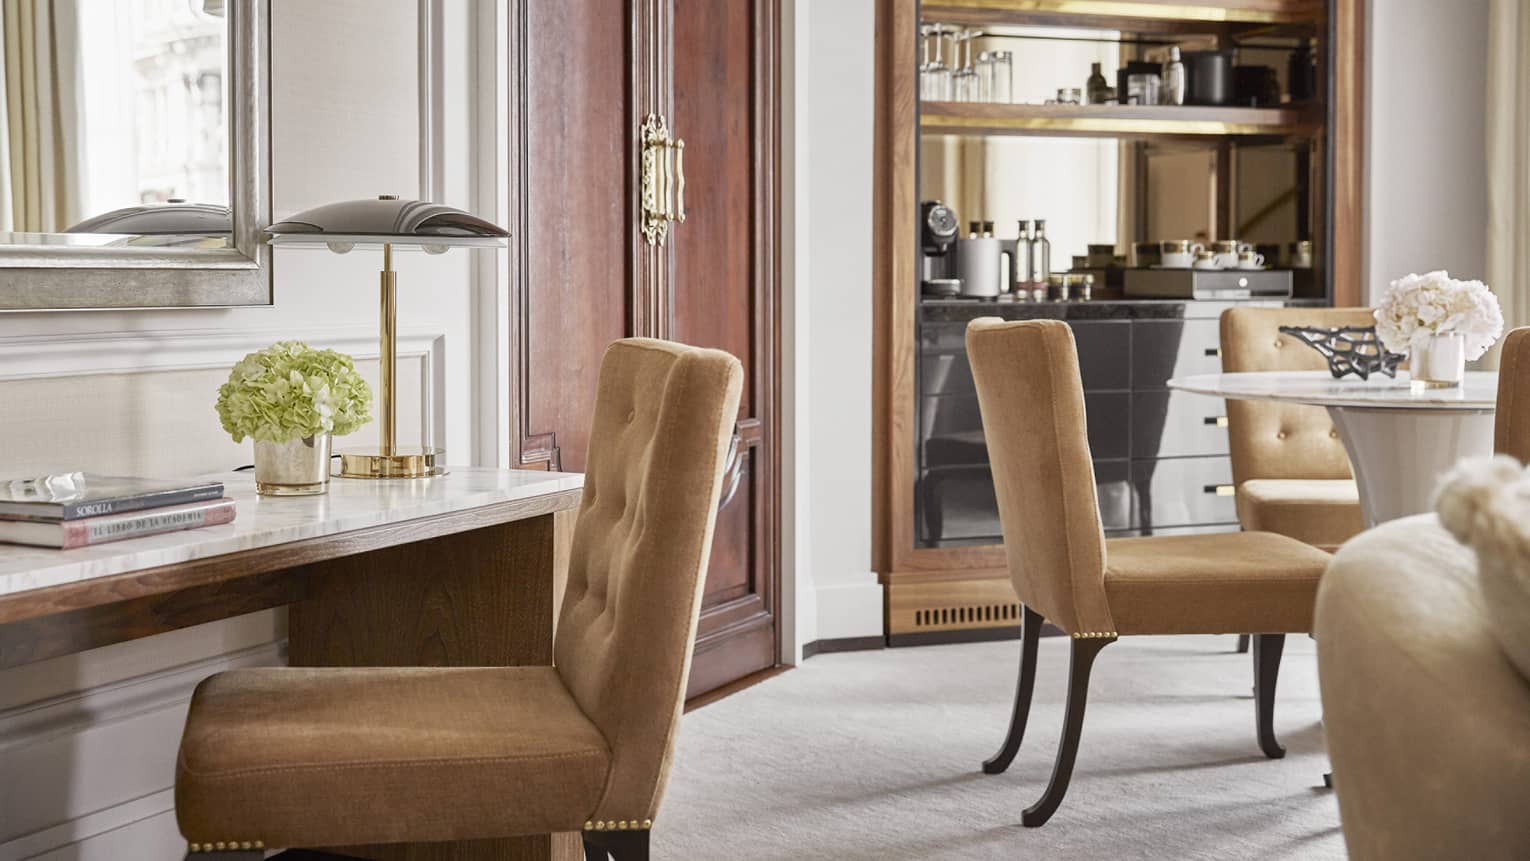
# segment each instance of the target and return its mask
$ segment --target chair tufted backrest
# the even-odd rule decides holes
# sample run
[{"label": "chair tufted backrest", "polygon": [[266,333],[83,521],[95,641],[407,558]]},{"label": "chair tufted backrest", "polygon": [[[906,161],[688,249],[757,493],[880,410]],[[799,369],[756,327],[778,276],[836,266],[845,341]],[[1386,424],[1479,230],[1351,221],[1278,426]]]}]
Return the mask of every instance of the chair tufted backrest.
[{"label": "chair tufted backrest", "polygon": [[554,663],[567,688],[610,745],[613,760],[604,794],[591,819],[639,821],[654,817],[661,797],[682,705],[723,473],[742,388],[743,369],[730,354],[645,338],[614,342],[602,361],[586,467],[584,492],[572,541],[567,584],[554,645]]},{"label": "chair tufted backrest", "polygon": [[966,347],[978,395],[984,435],[991,463],[1011,580],[1022,603],[1071,634],[1115,631],[1104,588],[1105,546],[1086,427],[1085,406],[1076,346],[1071,328],[1057,320],[1006,322],[991,317],[971,321],[966,332]]},{"label": "chair tufted backrest", "polygon": [[1495,452],[1513,456],[1522,463],[1530,464],[1530,327],[1514,329],[1504,339],[1501,347],[1495,430]]},{"label": "chair tufted backrest", "polygon": [[[1273,402],[1228,400],[1226,404],[1232,469],[1235,486],[1252,479],[1345,479],[1353,477],[1343,444],[1325,408]],[[1274,371],[1326,371],[1329,365],[1320,353],[1292,337],[1279,333],[1280,326],[1317,326],[1331,328],[1375,325],[1371,309],[1365,308],[1235,308],[1224,312],[1220,319],[1222,365],[1225,372]]]}]

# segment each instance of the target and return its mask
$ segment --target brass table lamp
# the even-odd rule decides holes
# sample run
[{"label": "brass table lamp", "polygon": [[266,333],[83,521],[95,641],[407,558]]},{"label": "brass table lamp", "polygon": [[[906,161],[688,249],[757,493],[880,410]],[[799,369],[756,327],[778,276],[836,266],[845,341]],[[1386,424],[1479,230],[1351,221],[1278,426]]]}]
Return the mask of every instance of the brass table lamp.
[{"label": "brass table lamp", "polygon": [[358,245],[381,245],[382,265],[380,280],[380,450],[340,451],[342,478],[422,478],[444,473],[444,451],[435,447],[398,445],[396,437],[395,382],[397,319],[396,275],[391,262],[394,246],[417,246],[432,254],[441,254],[453,246],[504,247],[508,231],[453,207],[423,201],[401,200],[391,194],[375,198],[327,204],[303,211],[266,228],[271,245],[326,245],[332,252],[345,254]]}]

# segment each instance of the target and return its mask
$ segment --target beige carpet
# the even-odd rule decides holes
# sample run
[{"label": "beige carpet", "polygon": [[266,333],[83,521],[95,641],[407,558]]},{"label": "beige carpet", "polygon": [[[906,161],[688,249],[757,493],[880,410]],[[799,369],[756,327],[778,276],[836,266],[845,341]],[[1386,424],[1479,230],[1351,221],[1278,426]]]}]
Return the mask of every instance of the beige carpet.
[{"label": "beige carpet", "polygon": [[685,716],[676,761],[654,834],[656,859],[1319,859],[1344,857],[1335,798],[1320,786],[1327,763],[1323,750],[1313,642],[1305,636],[1288,636],[1277,701],[1276,732],[1290,752],[1283,760],[1266,760],[1256,746],[1250,657],[1233,653],[1233,637],[1130,638],[1107,648],[1097,660],[1075,776],[1060,811],[1040,830],[1019,826],[1020,811],[1039,797],[1051,772],[1064,700],[1068,640],[1043,639],[1030,726],[1022,750],[1007,774],[986,777],[978,767],[999,745],[1006,725],[1017,669],[1017,641],[821,655],[778,677]]}]

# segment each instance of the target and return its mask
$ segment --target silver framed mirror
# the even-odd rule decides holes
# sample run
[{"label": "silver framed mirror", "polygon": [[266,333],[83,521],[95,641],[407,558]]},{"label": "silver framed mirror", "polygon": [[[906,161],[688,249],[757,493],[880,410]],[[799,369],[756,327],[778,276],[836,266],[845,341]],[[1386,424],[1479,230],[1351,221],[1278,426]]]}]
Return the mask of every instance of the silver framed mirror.
[{"label": "silver framed mirror", "polygon": [[69,12],[73,5],[20,0],[28,8],[16,17],[9,2],[0,14],[8,46],[34,38],[37,43],[1,56],[0,97],[0,311],[266,306],[272,303],[271,253],[263,232],[271,219],[270,122],[270,0],[132,0],[104,5],[87,15]]}]

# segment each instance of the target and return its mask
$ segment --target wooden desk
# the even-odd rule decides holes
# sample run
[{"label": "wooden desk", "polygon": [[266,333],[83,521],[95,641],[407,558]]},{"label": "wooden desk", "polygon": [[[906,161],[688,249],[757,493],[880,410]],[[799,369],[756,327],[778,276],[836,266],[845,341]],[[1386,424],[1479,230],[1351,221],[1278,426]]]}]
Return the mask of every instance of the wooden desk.
[{"label": "wooden desk", "polygon": [[[475,666],[552,664],[556,553],[581,493],[582,475],[456,467],[446,477],[417,481],[336,480],[324,497],[257,498],[251,475],[235,473],[222,478],[239,511],[232,524],[65,551],[0,545],[0,669],[283,605],[289,606],[289,661],[296,666]],[[577,834],[392,848],[360,853],[380,858],[445,859],[579,858]]]}]

